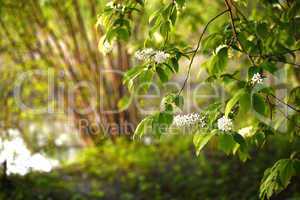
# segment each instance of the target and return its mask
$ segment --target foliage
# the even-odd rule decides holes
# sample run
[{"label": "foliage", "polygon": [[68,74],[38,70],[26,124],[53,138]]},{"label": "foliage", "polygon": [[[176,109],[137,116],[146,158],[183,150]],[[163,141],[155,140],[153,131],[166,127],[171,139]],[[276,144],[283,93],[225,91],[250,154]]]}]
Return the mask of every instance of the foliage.
[{"label": "foliage", "polygon": [[[30,174],[25,177],[9,177],[10,185],[0,191],[0,198],[7,199],[46,199],[50,198],[59,200],[68,199],[155,199],[175,199],[179,200],[188,199],[248,199],[257,199],[260,179],[265,168],[275,162],[278,158],[287,156],[290,150],[300,143],[289,144],[285,138],[277,138],[265,146],[264,150],[251,152],[254,159],[242,164],[235,157],[228,157],[223,154],[215,153],[213,149],[206,149],[200,153],[198,157],[195,156],[195,151],[192,144],[191,137],[176,136],[157,141],[153,140],[151,145],[146,145],[141,142],[133,142],[119,138],[114,145],[109,141],[105,141],[101,146],[84,150],[73,164],[67,165],[48,174],[42,174],[38,173]],[[288,192],[279,194],[278,199],[299,199],[299,179],[295,179],[288,187]]]},{"label": "foliage", "polygon": [[[196,6],[193,1],[176,0],[162,2],[156,11],[150,16],[148,21],[150,28],[144,42],[144,48],[151,48],[155,45],[159,49],[169,54],[174,63],[167,59],[162,62],[143,62],[127,72],[124,82],[130,89],[134,87],[135,80],[139,79],[138,85],[152,80],[150,79],[139,78],[149,71],[157,74],[161,82],[167,82],[173,75],[177,73],[178,63],[182,58],[187,58],[189,62],[186,78],[181,89],[171,95],[180,99],[188,80],[194,60],[199,51],[210,56],[202,66],[207,72],[209,82],[222,84],[230,93],[225,105],[213,103],[201,113],[207,118],[207,125],[201,128],[197,127],[194,142],[198,153],[212,138],[217,140],[219,149],[228,154],[238,154],[241,160],[246,161],[249,157],[250,146],[258,147],[265,143],[269,135],[285,133],[292,136],[291,141],[299,137],[299,123],[300,112],[298,103],[294,100],[298,99],[299,73],[299,64],[295,63],[300,42],[299,31],[294,28],[299,22],[299,16],[300,6],[299,1],[236,1],[226,0],[218,5],[218,10],[224,10],[207,21],[194,49],[185,43],[179,43],[180,40],[189,40],[185,37],[177,38],[180,25],[186,23],[180,15],[186,17],[187,13],[183,14],[186,6]],[[172,124],[174,112],[174,107],[170,104],[166,105],[163,109],[141,121],[135,132],[135,136],[144,136],[148,131],[160,136],[167,133]],[[279,161],[273,168],[267,171],[261,187],[261,199],[270,198],[273,193],[282,190],[281,185],[275,177],[283,172],[285,177],[282,187],[287,187],[290,177],[294,175],[294,170],[285,170],[286,167],[292,168],[288,161]],[[285,89],[291,92],[283,97],[277,97],[276,84],[272,84],[273,79],[277,79],[283,84]],[[224,19],[225,13],[227,17],[218,28],[211,31],[207,28],[219,18]],[[240,66],[234,66],[234,73],[230,72],[228,62],[234,59],[239,59]],[[288,129],[282,131],[280,128],[283,121],[288,121]],[[280,75],[285,71],[290,71],[289,75],[284,80]],[[158,33],[163,39],[159,40],[153,36]],[[297,80],[289,83],[290,77]],[[125,8],[131,3],[125,2]],[[290,96],[293,100],[285,101]],[[247,77],[242,75],[247,71]],[[147,1],[143,6],[147,7]],[[281,110],[283,105],[285,111]],[[204,36],[206,32],[209,36]],[[268,81],[272,83],[267,85]]]}]

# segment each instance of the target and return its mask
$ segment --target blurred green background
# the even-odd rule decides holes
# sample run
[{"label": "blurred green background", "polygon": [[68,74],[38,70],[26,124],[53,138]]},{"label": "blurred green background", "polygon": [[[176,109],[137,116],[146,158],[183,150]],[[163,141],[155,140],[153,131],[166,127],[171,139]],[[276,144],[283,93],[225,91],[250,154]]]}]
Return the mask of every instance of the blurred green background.
[{"label": "blurred green background", "polygon": [[[197,157],[191,136],[173,135],[160,138],[147,137],[133,142],[131,138],[132,130],[121,133],[110,130],[108,135],[99,127],[94,135],[90,129],[78,129],[79,122],[83,119],[101,125],[130,123],[135,126],[144,117],[145,113],[140,112],[141,108],[148,110],[159,107],[162,94],[155,99],[139,99],[140,108],[134,103],[124,107],[129,98],[128,90],[122,85],[122,77],[118,72],[124,72],[137,64],[133,57],[135,51],[143,47],[149,29],[148,18],[162,4],[170,1],[148,0],[147,5],[140,13],[132,16],[132,33],[128,42],[116,42],[111,53],[104,55],[98,50],[98,43],[105,30],[95,26],[99,15],[108,1],[102,0],[0,0],[0,106],[2,110],[0,114],[0,139],[4,141],[11,137],[11,130],[15,130],[31,153],[40,153],[46,157],[57,160],[60,164],[47,173],[34,171],[23,176],[14,174],[5,175],[5,164],[1,165],[0,200],[34,200],[38,199],[69,200],[101,199],[114,200],[148,199],[159,200],[174,199],[247,200],[258,199],[260,181],[266,168],[270,167],[279,159],[288,158],[293,150],[299,149],[299,141],[290,142],[287,135],[272,136],[260,149],[251,149],[251,159],[243,163],[235,156],[229,156],[216,150],[218,145],[214,140],[210,142],[208,147]],[[170,37],[174,44],[180,47],[195,43],[207,21],[225,8],[223,0],[190,0],[179,15],[179,22]],[[295,200],[300,198],[300,178],[295,177],[287,189],[272,198],[280,200],[285,199]],[[251,1],[245,13],[253,18],[260,19],[265,17],[257,1]],[[205,80],[209,75],[204,70],[197,67],[192,70],[191,87],[195,86],[197,82]],[[82,82],[87,82],[97,89],[95,94],[84,87],[72,92],[74,99],[69,99],[69,89]],[[195,60],[195,67],[207,59],[207,51],[216,48],[214,43],[207,42],[208,46]],[[172,80],[182,83],[188,66],[187,61],[182,61],[179,72]],[[298,84],[294,72],[300,74],[289,67],[286,71],[289,82],[286,86],[291,88]],[[20,99],[14,97],[15,86],[21,75],[28,72],[26,80],[20,88]],[[227,18],[221,16],[207,31],[211,33],[226,25]],[[196,99],[197,108],[203,107],[220,97],[214,96]],[[243,68],[245,61],[241,59],[230,61],[229,71]],[[197,92],[203,95],[214,95],[214,88],[206,85]],[[96,112],[80,115],[75,111],[85,108],[94,104]],[[155,34],[156,43],[152,45],[158,47],[163,39],[161,35]],[[49,97],[49,73],[53,75],[52,86]],[[17,100],[20,100],[33,109],[23,109]],[[169,92],[171,86],[161,86],[163,94]],[[50,108],[50,112],[35,112],[40,108]],[[186,104],[185,110],[193,110],[195,105]],[[106,114],[102,110],[114,110],[119,112]],[[104,73],[105,70],[116,70],[116,74]],[[276,121],[278,127],[285,118]],[[126,136],[116,137],[119,133]]]}]

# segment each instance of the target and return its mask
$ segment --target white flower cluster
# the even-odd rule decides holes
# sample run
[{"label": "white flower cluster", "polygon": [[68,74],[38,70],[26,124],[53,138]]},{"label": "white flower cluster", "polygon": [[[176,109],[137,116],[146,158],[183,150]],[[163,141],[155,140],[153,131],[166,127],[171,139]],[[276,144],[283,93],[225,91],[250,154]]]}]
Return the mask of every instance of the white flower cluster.
[{"label": "white flower cluster", "polygon": [[106,6],[111,8],[114,9],[122,10],[124,7],[122,4],[115,4],[114,2],[110,2],[106,4]]},{"label": "white flower cluster", "polygon": [[154,58],[153,58],[156,63],[161,64],[159,63],[164,63],[170,56],[169,54],[164,52],[165,51],[157,51],[154,56]]},{"label": "white flower cluster", "polygon": [[173,121],[173,125],[177,127],[191,126],[196,124],[199,123],[200,127],[202,127],[203,128],[206,124],[203,116],[202,118],[198,113],[190,113],[192,114],[183,115],[179,115],[175,116]]},{"label": "white flower cluster", "polygon": [[171,55],[163,51],[159,50],[155,50],[151,48],[144,48],[146,49],[139,50],[135,53],[135,57],[139,60],[143,61],[147,61],[148,60],[153,61],[159,64],[164,63],[170,56]]},{"label": "white flower cluster", "polygon": [[251,84],[253,85],[257,84],[261,84],[263,81],[263,79],[260,73],[255,73],[252,78],[251,80]]},{"label": "white flower cluster", "polygon": [[7,175],[14,174],[18,174],[23,176],[27,174],[28,172],[33,171],[42,171],[47,172],[51,171],[53,167],[58,165],[58,161],[49,159],[45,157],[38,153],[32,155],[26,146],[22,138],[20,137],[15,137],[11,139],[7,139],[3,140],[0,137],[0,164],[6,162],[7,170]]},{"label": "white flower cluster", "polygon": [[233,122],[232,124],[232,119],[229,118],[225,116],[224,116],[220,118],[219,118],[217,122],[218,129],[222,131],[228,131],[232,130]]}]

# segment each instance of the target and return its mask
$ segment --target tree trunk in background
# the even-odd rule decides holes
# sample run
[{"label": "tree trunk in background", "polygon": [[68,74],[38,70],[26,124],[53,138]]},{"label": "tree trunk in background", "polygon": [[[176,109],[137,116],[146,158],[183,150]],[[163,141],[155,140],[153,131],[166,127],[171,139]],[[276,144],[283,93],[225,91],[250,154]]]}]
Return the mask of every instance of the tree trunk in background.
[{"label": "tree trunk in background", "polygon": [[[122,78],[121,74],[113,73],[107,73],[106,71],[126,72],[129,68],[131,59],[125,45],[119,42],[113,52],[106,56],[101,54],[98,50],[97,44],[101,34],[101,30],[95,30],[97,4],[96,0],[82,1],[74,0],[63,2],[57,0],[42,6],[38,1],[32,0],[27,1],[23,0],[13,3],[7,0],[0,5],[6,10],[5,16],[0,18],[0,22],[1,43],[5,44],[7,49],[6,53],[16,65],[21,66],[25,71],[33,69],[45,69],[51,68],[57,76],[64,70],[66,76],[64,77],[55,77],[55,89],[61,84],[66,84],[70,88],[86,82],[96,90],[89,95],[85,87],[78,87],[75,93],[74,99],[70,99],[68,91],[59,92],[54,95],[62,95],[54,98],[63,100],[65,115],[72,115],[75,125],[80,132],[83,140],[86,144],[92,144],[96,142],[102,134],[107,134],[113,138],[117,135],[122,134],[130,134],[130,130],[126,131],[124,128],[128,123],[136,125],[137,119],[137,115],[136,108],[132,105],[126,111],[118,112],[118,101],[126,94],[126,90],[122,85]],[[95,105],[93,111],[85,114],[78,111],[81,109],[86,108]],[[48,68],[44,68],[38,65],[46,65]],[[104,112],[106,111],[115,111],[114,113]],[[38,64],[32,64],[36,60]],[[84,121],[86,126],[82,127]],[[120,126],[124,129],[119,130]]]}]

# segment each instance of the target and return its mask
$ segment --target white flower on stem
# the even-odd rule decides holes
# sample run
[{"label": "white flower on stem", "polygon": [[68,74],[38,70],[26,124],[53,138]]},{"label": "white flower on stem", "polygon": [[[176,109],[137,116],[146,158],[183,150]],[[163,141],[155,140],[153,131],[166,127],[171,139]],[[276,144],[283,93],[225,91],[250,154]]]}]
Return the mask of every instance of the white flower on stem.
[{"label": "white flower on stem", "polygon": [[156,63],[160,64],[166,62],[166,61],[170,56],[169,54],[164,52],[165,51],[157,51],[157,53],[156,51],[153,59]]},{"label": "white flower on stem", "polygon": [[252,78],[251,80],[251,84],[253,85],[257,84],[261,84],[263,81],[263,79],[260,73],[255,73]]},{"label": "white flower on stem", "polygon": [[173,121],[173,125],[177,127],[191,126],[196,124],[199,123],[199,124],[202,128],[206,125],[204,119],[204,117],[202,117],[197,113],[190,113],[192,114],[183,115],[179,115],[175,116]]},{"label": "white flower on stem", "polygon": [[232,119],[229,118],[225,116],[224,116],[220,118],[219,118],[217,122],[218,129],[222,131],[228,131],[232,130],[233,122],[232,124]]}]

